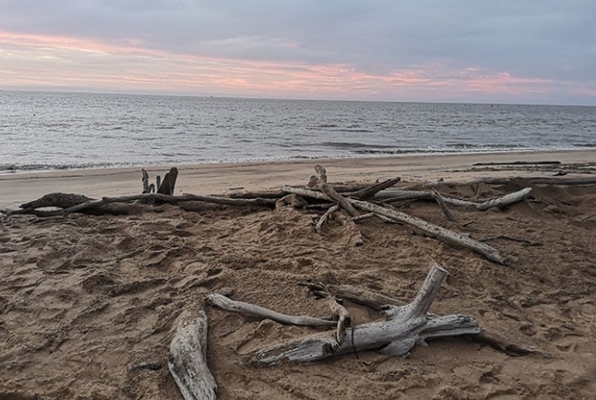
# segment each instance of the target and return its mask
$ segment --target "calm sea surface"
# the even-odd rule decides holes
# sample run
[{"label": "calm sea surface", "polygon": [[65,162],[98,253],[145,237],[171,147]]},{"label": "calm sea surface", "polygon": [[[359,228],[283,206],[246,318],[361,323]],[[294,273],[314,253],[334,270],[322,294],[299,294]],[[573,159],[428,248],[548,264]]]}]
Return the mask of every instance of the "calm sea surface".
[{"label": "calm sea surface", "polygon": [[596,147],[596,107],[454,104],[278,100],[60,93],[0,91],[0,173],[28,170],[186,164],[315,158],[364,157],[433,152],[440,153],[571,149]]}]

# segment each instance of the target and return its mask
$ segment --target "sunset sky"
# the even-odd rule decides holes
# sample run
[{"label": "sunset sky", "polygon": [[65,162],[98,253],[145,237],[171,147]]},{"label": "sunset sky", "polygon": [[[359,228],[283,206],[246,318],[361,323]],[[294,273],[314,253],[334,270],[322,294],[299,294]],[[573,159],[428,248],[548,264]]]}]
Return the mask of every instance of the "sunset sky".
[{"label": "sunset sky", "polygon": [[367,100],[560,104],[596,105],[596,1],[592,0],[356,0],[0,0],[0,89],[172,94],[208,96]]}]

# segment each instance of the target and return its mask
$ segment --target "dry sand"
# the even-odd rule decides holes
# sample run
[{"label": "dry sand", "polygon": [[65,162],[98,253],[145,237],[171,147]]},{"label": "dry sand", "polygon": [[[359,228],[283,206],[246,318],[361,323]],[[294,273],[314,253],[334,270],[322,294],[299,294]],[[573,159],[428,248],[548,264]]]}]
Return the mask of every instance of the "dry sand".
[{"label": "dry sand", "polygon": [[[536,347],[549,354],[514,357],[460,338],[432,341],[428,347],[416,347],[407,360],[366,352],[306,365],[286,365],[264,368],[243,363],[242,355],[260,347],[316,331],[310,328],[286,327],[268,321],[256,322],[218,309],[206,309],[210,321],[208,358],[223,399],[592,399],[596,388],[596,186],[533,186],[533,198],[504,210],[479,211],[452,207],[460,224],[448,223],[435,203],[409,202],[398,205],[398,209],[481,239],[503,234],[526,242],[495,238],[490,243],[515,259],[510,267],[492,264],[476,254],[416,233],[410,228],[369,218],[357,224],[366,240],[364,246],[354,247],[350,230],[331,220],[320,237],[312,231],[313,211],[292,209],[233,208],[192,203],[183,209],[167,205],[121,217],[73,215],[63,219],[40,219],[26,216],[0,217],[0,399],[181,399],[166,366],[157,370],[129,368],[143,362],[164,363],[176,318],[185,307],[199,307],[206,293],[226,287],[235,289],[234,298],[292,314],[328,315],[326,302],[315,299],[297,283],[307,280],[358,285],[408,300],[414,296],[434,259],[451,272],[431,311],[439,314],[462,313],[474,316],[482,326],[524,344]],[[517,181],[504,186],[445,183],[481,176],[551,175],[570,166],[469,168],[472,162],[534,159],[592,163],[574,167],[574,176],[594,176],[595,152],[568,152],[548,154],[509,154],[325,161],[331,181],[361,181],[398,176],[408,178],[399,187],[445,179],[437,188],[441,193],[468,198],[487,198],[520,189],[524,184]],[[83,193],[92,196],[137,193],[141,183],[138,170],[100,171],[15,174],[0,177],[0,209],[54,191]],[[240,186],[252,190],[306,182],[314,162],[181,167],[178,190],[196,193],[216,193]],[[348,302],[357,324],[379,318],[376,313]]]}]

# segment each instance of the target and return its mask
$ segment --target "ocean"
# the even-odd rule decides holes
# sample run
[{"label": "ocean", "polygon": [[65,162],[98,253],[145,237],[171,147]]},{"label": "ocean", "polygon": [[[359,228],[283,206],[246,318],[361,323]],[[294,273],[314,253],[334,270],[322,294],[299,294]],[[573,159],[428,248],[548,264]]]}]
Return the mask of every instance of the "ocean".
[{"label": "ocean", "polygon": [[0,173],[59,169],[215,163],[303,159],[387,156],[432,153],[450,153],[566,150],[584,148],[596,148],[596,107],[526,105],[466,104],[248,99],[230,98],[0,91]]}]

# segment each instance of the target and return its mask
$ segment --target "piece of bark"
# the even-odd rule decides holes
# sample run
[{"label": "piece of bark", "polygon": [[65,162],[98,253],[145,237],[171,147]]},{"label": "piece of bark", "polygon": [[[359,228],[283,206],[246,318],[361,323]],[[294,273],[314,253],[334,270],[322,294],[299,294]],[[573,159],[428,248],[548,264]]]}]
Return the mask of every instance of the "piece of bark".
[{"label": "piece of bark", "polygon": [[176,167],[172,167],[168,173],[165,176],[163,180],[159,186],[158,185],[157,193],[162,194],[169,195],[173,195],[178,174],[178,170]]},{"label": "piece of bark", "polygon": [[185,400],[215,400],[217,396],[217,385],[213,376],[208,367],[206,354],[207,346],[208,322],[204,311],[193,311],[186,310],[180,316],[175,334],[170,346],[168,358],[168,367]]},{"label": "piece of bark", "polygon": [[336,322],[330,319],[325,319],[306,316],[292,316],[280,313],[244,302],[232,300],[221,294],[217,293],[212,293],[206,297],[207,304],[220,308],[224,310],[233,312],[259,319],[269,319],[285,325],[310,326],[335,326]]},{"label": "piece of bark", "polygon": [[368,323],[346,329],[343,343],[338,344],[336,338],[330,337],[328,333],[315,334],[289,341],[257,351],[254,355],[253,361],[262,364],[270,365],[285,361],[296,362],[310,362],[355,351],[378,350],[382,353],[393,356],[405,356],[416,343],[420,343],[429,338],[479,333],[480,329],[476,321],[470,317],[459,315],[453,315],[441,317],[435,317],[427,315],[427,311],[436,297],[438,291],[447,274],[446,270],[438,265],[433,266],[417,296],[410,304],[400,307],[388,306],[383,308],[384,313],[388,316],[390,320]]}]

